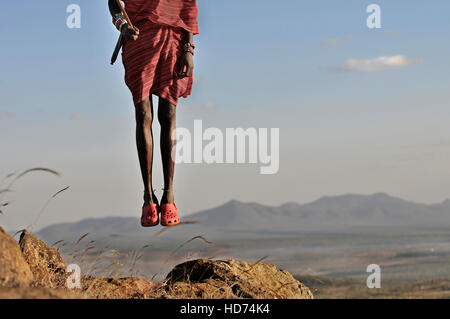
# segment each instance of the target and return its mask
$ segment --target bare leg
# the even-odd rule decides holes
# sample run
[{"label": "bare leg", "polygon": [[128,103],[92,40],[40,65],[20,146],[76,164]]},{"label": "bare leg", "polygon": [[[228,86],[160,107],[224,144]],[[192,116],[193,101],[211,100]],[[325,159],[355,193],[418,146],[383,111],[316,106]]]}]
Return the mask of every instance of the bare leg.
[{"label": "bare leg", "polygon": [[136,129],[136,140],[141,172],[144,186],[144,205],[147,205],[151,203],[157,203],[152,187],[152,172],[153,150],[153,136],[152,132],[153,108],[151,98],[149,98],[135,105]]},{"label": "bare leg", "polygon": [[172,157],[172,150],[176,144],[176,140],[172,140],[172,135],[176,128],[176,106],[164,99],[160,98],[158,108],[158,117],[161,127],[161,136],[160,143],[163,168],[164,182],[164,193],[160,204],[170,203],[174,203],[173,181],[174,173],[174,160]]}]

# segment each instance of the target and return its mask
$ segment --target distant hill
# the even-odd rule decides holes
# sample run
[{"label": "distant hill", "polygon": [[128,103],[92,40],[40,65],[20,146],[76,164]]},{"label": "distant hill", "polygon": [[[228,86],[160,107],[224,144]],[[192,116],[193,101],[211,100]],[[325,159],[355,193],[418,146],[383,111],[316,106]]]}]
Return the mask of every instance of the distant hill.
[{"label": "distant hill", "polygon": [[[214,234],[233,233],[237,235],[247,233],[269,234],[313,232],[350,232],[357,228],[416,227],[445,227],[450,226],[450,199],[438,204],[423,204],[407,201],[381,193],[370,195],[359,195],[351,194],[339,196],[326,196],[307,204],[288,203],[277,207],[263,205],[255,203],[245,203],[234,200],[215,208],[205,210],[181,219],[199,221],[198,225],[188,225],[171,229],[171,236],[184,235],[188,232]],[[55,224],[44,228],[37,233],[44,239],[58,239],[69,236],[75,237],[88,232],[92,235],[99,236],[109,236],[114,235],[133,236],[148,235],[152,232],[156,233],[162,228],[146,229],[140,227],[138,218],[121,217],[109,217],[87,219],[74,223]]]},{"label": "distant hill", "polygon": [[194,214],[191,218],[202,222],[206,227],[212,227],[225,230],[283,230],[287,231],[298,230],[316,230],[363,226],[427,226],[450,225],[450,201],[448,200],[442,203],[430,205],[411,202],[396,198],[383,193],[378,193],[371,195],[359,195],[351,194],[339,196],[325,196],[313,202],[305,204],[288,203],[277,207],[266,206],[255,203],[244,203],[237,201],[231,201],[221,206]]}]

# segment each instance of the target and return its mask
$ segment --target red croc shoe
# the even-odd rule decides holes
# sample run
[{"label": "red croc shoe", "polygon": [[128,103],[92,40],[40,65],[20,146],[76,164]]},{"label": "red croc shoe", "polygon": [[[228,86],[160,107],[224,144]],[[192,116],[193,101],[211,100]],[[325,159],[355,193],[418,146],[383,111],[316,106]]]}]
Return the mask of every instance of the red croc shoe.
[{"label": "red croc shoe", "polygon": [[180,219],[177,213],[177,208],[174,202],[173,204],[166,203],[161,205],[161,225],[164,226],[174,226],[180,223]]},{"label": "red croc shoe", "polygon": [[155,226],[159,224],[159,214],[158,212],[159,208],[157,204],[148,204],[150,205],[146,205],[142,208],[141,225],[143,227],[151,227]]}]

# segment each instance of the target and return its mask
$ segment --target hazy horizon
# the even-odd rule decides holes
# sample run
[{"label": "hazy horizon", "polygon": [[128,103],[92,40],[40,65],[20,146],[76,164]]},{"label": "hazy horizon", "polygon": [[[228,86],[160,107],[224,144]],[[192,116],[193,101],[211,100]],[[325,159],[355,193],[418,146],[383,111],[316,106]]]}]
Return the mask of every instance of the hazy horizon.
[{"label": "hazy horizon", "polygon": [[[189,216],[210,212],[222,207],[225,207],[230,204],[235,203],[246,205],[260,205],[265,208],[281,208],[285,206],[295,205],[300,208],[312,204],[319,203],[322,201],[328,201],[341,200],[347,198],[361,198],[365,199],[377,197],[384,197],[384,199],[395,200],[416,205],[423,205],[431,207],[433,206],[445,204],[450,198],[446,198],[437,202],[425,203],[393,196],[384,192],[375,192],[377,193],[366,194],[348,193],[337,195],[324,195],[311,201],[303,202],[290,201],[275,205],[258,203],[259,202],[248,202],[234,199],[228,200],[211,207],[207,207],[181,216],[182,217],[186,217],[186,220],[190,220]],[[139,215],[133,216],[122,215],[89,216],[77,219],[67,220],[55,222],[50,222],[47,224],[43,224],[39,222],[33,227],[33,231],[38,232],[47,227],[63,223],[76,223],[88,219],[115,218],[113,217],[122,218],[132,217],[137,219],[138,221]],[[0,215],[0,226],[4,227],[9,232],[24,228],[30,225],[31,221],[35,221],[35,216],[29,220],[28,224],[13,228],[7,228],[8,222],[4,223],[6,216],[3,216],[4,220],[1,220],[2,216]],[[40,213],[45,215],[45,210]],[[9,213],[5,211],[4,215]]]}]

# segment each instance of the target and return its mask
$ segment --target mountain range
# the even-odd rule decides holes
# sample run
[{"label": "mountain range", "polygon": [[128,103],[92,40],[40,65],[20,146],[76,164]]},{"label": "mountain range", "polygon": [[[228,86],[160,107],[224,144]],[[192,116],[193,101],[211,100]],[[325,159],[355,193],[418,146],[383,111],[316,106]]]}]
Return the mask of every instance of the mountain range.
[{"label": "mountain range", "polygon": [[[226,235],[240,236],[252,234],[278,235],[283,234],[318,232],[347,233],[360,229],[370,229],[374,230],[392,228],[414,229],[431,227],[450,228],[450,199],[436,204],[424,204],[408,201],[381,193],[370,195],[364,195],[350,194],[338,196],[325,196],[313,202],[304,204],[288,203],[278,206],[267,206],[256,203],[246,203],[234,200],[217,207],[199,212],[185,217],[181,215],[182,221],[192,221],[196,222],[171,229],[171,236],[182,237],[191,233],[195,234]],[[85,233],[97,236],[147,236],[151,233],[156,233],[162,229],[158,227],[150,229],[140,227],[139,218],[129,217],[88,218],[78,222],[56,224],[43,228],[38,232],[39,236],[48,240],[58,240],[62,238],[76,238]]]}]

